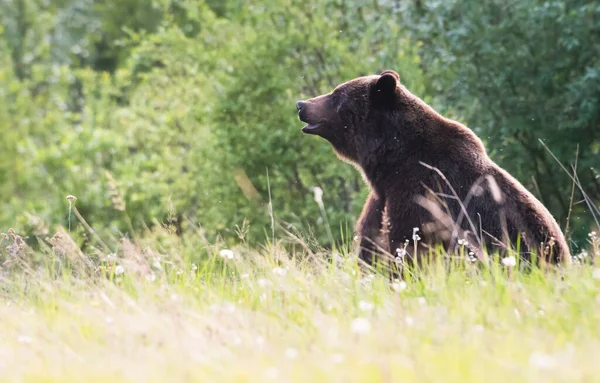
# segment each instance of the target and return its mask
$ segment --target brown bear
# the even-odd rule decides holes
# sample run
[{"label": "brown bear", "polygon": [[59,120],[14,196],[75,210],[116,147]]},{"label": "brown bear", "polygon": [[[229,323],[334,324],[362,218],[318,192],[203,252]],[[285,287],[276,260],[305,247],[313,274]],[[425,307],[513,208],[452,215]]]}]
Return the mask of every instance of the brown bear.
[{"label": "brown bear", "polygon": [[488,157],[481,140],[466,126],[442,116],[404,87],[395,71],[387,70],[378,75],[359,77],[339,85],[331,92],[296,104],[300,120],[308,124],[301,129],[305,133],[322,137],[330,143],[339,157],[357,167],[370,187],[370,193],[356,226],[357,235],[360,239],[359,257],[371,265],[377,249],[376,241],[383,235],[387,238],[387,246],[380,250],[396,256],[397,254],[418,260],[435,245],[441,244],[448,253],[460,250],[471,254],[473,260],[495,253],[506,254],[517,250],[522,259],[530,261],[542,259],[547,262],[569,264],[571,257],[564,236],[552,215],[526,188]]}]

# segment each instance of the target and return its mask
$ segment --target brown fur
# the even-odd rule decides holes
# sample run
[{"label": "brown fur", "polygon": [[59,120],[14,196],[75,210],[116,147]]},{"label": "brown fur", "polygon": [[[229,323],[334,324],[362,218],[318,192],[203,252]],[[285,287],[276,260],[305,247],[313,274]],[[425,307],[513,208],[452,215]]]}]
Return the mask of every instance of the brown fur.
[{"label": "brown fur", "polygon": [[[357,233],[361,238],[359,256],[369,264],[375,250],[375,242],[381,237],[382,223],[389,218],[387,251],[394,255],[409,240],[412,249],[414,228],[419,228],[420,246],[424,249],[436,243],[442,243],[448,251],[455,251],[459,239],[468,239],[470,248],[479,256],[485,256],[484,250],[505,252],[510,246],[513,250],[520,235],[520,252],[525,259],[530,259],[531,252],[542,254],[545,261],[555,263],[570,263],[569,250],[559,226],[544,206],[514,178],[489,158],[480,139],[468,128],[457,122],[443,117],[400,84],[398,73],[386,70],[381,75],[360,77],[342,84],[329,93],[297,104],[300,119],[308,124],[303,129],[304,133],[318,135],[330,142],[340,158],[355,165],[362,173],[371,190],[357,224]],[[409,252],[409,256],[416,253],[418,258],[420,251]]]}]

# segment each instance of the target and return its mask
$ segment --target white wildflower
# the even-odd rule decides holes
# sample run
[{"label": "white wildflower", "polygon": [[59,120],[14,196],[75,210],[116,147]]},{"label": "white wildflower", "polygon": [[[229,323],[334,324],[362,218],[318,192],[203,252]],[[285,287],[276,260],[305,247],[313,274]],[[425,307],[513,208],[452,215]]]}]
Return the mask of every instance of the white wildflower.
[{"label": "white wildflower", "polygon": [[477,258],[474,252],[469,252],[468,257],[469,255],[469,261],[473,263],[475,263],[477,260]]},{"label": "white wildflower", "polygon": [[423,297],[419,297],[417,300],[418,304],[421,306],[425,306],[427,303],[426,299]]},{"label": "white wildflower", "polygon": [[583,251],[582,250],[578,256],[579,259],[583,260],[588,256],[588,252],[584,250]]},{"label": "white wildflower", "polygon": [[277,267],[272,270],[272,272],[276,275],[281,276],[285,276],[287,274],[287,270],[285,268]]},{"label": "white wildflower", "polygon": [[406,248],[398,248],[397,250],[396,248],[397,257],[395,257],[395,260],[394,260],[397,266],[397,267],[401,268],[403,265],[404,264],[404,260],[407,254],[407,251],[404,249]]},{"label": "white wildflower", "polygon": [[292,348],[288,348],[285,352],[286,357],[290,359],[295,359],[297,358],[299,353],[298,352],[296,349]]},{"label": "white wildflower", "polygon": [[513,256],[509,256],[502,259],[502,263],[503,265],[508,267],[512,267],[516,266],[516,258]]},{"label": "white wildflower", "polygon": [[116,258],[116,254],[114,253],[111,253],[107,254],[107,259],[110,260],[115,260]]},{"label": "white wildflower", "polygon": [[318,186],[313,188],[314,198],[317,203],[320,204],[322,203],[323,190],[319,187]]},{"label": "white wildflower", "polygon": [[267,287],[272,285],[272,281],[268,279],[263,278],[259,278],[257,281],[258,285],[262,287]]},{"label": "white wildflower", "polygon": [[371,330],[371,325],[368,319],[364,318],[357,318],[352,321],[351,326],[352,332],[356,334],[365,334],[370,332]]},{"label": "white wildflower", "polygon": [[407,285],[405,281],[400,281],[396,280],[396,281],[392,283],[392,289],[397,292],[400,292],[406,289],[407,287]]},{"label": "white wildflower", "polygon": [[362,300],[360,301],[359,302],[359,306],[360,310],[365,311],[365,312],[372,311],[374,307],[374,304],[370,302],[367,302]]},{"label": "white wildflower", "polygon": [[17,338],[17,339],[19,343],[23,343],[27,344],[31,343],[32,339],[31,337],[24,335],[19,335]]},{"label": "white wildflower", "polygon": [[529,364],[533,367],[542,370],[549,370],[554,368],[555,364],[554,359],[550,356],[544,353],[538,352],[534,352],[536,353],[531,354],[529,360]]},{"label": "white wildflower", "polygon": [[458,245],[461,246],[466,246],[467,244],[467,240],[465,239],[458,239]]},{"label": "white wildflower", "polygon": [[196,264],[192,264],[191,269],[192,271],[196,271],[198,268]]},{"label": "white wildflower", "polygon": [[408,316],[406,317],[405,318],[405,322],[407,326],[412,326],[414,323],[414,319],[412,317]]},{"label": "white wildflower", "polygon": [[115,268],[115,273],[116,275],[120,275],[124,273],[125,272],[125,268],[121,265],[117,265]]},{"label": "white wildflower", "polygon": [[154,273],[149,273],[151,274],[146,275],[146,279],[148,282],[152,282],[155,281],[156,277]]},{"label": "white wildflower", "polygon": [[232,259],[233,259],[235,255],[234,252],[228,249],[224,249],[220,250],[219,254],[222,258],[231,260]]},{"label": "white wildflower", "polygon": [[422,238],[416,233],[420,230],[418,229],[420,228],[416,227],[414,228],[413,229],[413,233],[412,237],[413,241],[418,241]]}]

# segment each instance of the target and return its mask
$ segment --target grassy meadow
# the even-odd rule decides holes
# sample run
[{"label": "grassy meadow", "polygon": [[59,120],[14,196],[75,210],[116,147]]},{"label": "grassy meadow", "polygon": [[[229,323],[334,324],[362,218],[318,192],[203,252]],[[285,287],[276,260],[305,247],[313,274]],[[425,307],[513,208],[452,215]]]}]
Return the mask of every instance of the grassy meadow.
[{"label": "grassy meadow", "polygon": [[[341,382],[600,382],[600,267],[594,260],[600,253],[600,224],[600,8],[598,0],[508,1],[402,0],[0,0],[0,313],[0,382]],[[510,257],[487,269],[467,256],[452,262],[439,250],[436,264],[405,274],[402,282],[358,266],[348,228],[356,222],[369,191],[358,171],[336,157],[327,141],[303,135],[295,102],[329,92],[344,81],[389,69],[399,72],[402,84],[442,114],[467,125],[481,138],[490,157],[517,179],[547,207],[565,232],[576,262],[569,270],[544,268],[526,272]]]},{"label": "grassy meadow", "polygon": [[[567,270],[539,270],[519,272],[519,265],[507,267],[500,262],[486,269],[470,262],[439,262],[420,271],[406,269],[402,282],[359,267],[349,247],[331,253],[293,236],[254,249],[244,245],[232,248],[206,242],[201,233],[185,240],[162,228],[146,234],[143,238],[115,241],[113,253],[102,239],[96,238],[96,251],[86,255],[64,229],[50,238],[40,238],[40,246],[34,251],[13,232],[2,234],[2,299],[0,303],[0,381],[22,382],[177,382],[196,381],[261,382],[532,382],[600,382],[597,354],[600,343],[600,269],[580,263]],[[598,239],[590,235],[591,250],[584,260],[597,256]]]}]

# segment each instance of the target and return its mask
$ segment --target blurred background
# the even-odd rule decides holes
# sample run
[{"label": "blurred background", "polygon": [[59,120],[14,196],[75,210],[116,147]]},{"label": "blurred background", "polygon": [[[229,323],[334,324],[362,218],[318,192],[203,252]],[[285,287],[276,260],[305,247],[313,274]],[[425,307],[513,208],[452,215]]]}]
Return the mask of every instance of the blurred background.
[{"label": "blurred background", "polygon": [[[548,207],[565,230],[569,218],[569,236],[574,247],[585,246],[586,234],[596,226],[590,206],[600,202],[600,4],[596,1],[484,0],[480,1],[300,0],[243,1],[239,0],[0,0],[0,233],[12,227],[31,241],[52,234],[56,225],[69,226],[69,194],[77,197],[76,208],[100,235],[135,236],[162,225],[181,235],[200,231],[205,238],[262,243],[271,236],[270,201],[278,235],[283,230],[311,233],[323,246],[346,239],[368,192],[356,169],[338,160],[327,142],[301,134],[294,101],[324,93],[345,80],[390,69],[398,71],[405,86],[443,114],[467,124],[483,139],[492,159],[511,172]],[[324,215],[314,198],[313,187],[323,188]],[[572,182],[573,173],[589,199]],[[86,230],[73,224],[74,233]],[[81,247],[90,239],[81,235]]]}]

